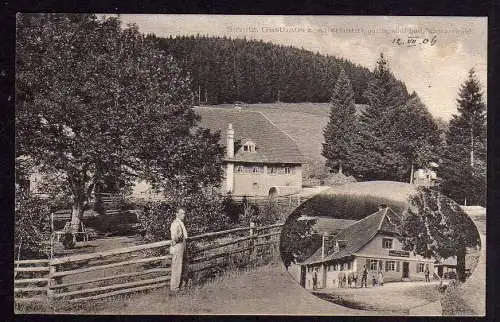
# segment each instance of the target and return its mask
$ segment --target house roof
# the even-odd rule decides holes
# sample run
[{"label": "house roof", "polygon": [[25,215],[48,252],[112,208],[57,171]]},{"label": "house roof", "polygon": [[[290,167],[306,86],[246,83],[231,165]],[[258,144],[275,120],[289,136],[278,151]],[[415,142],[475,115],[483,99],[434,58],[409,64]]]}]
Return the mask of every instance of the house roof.
[{"label": "house roof", "polygon": [[226,146],[226,136],[228,124],[232,124],[234,131],[234,137],[235,143],[241,144],[242,139],[253,141],[256,145],[256,151],[252,152],[246,152],[241,149],[235,152],[234,161],[247,162],[274,163],[304,163],[305,159],[300,152],[296,143],[290,136],[277,127],[266,117],[261,112],[253,111],[237,110],[233,108],[195,107],[194,112],[201,117],[200,126],[214,131],[221,130],[221,137],[219,142],[222,146]]},{"label": "house roof", "polygon": [[335,253],[334,249],[335,241],[326,247],[324,257],[322,260],[322,251],[321,247],[311,256],[301,264],[310,264],[328,261],[334,259],[339,259],[350,256],[359,250],[375,237],[375,235],[380,232],[398,234],[397,228],[401,222],[401,217],[388,207],[381,209],[374,213],[366,217],[347,227],[337,234],[334,241],[339,240],[345,241],[346,246]]}]

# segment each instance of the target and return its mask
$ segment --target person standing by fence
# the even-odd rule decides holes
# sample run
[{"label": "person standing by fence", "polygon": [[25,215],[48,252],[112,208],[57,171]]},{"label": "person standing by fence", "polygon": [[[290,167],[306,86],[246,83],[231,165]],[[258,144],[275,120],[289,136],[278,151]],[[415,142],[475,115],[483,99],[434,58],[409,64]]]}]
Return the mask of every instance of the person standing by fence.
[{"label": "person standing by fence", "polygon": [[170,227],[171,237],[171,245],[170,250],[172,257],[170,287],[171,291],[177,291],[180,286],[182,274],[183,273],[184,255],[186,244],[186,240],[188,236],[187,231],[183,222],[185,215],[185,209],[179,208],[176,214],[176,219],[172,223]]}]

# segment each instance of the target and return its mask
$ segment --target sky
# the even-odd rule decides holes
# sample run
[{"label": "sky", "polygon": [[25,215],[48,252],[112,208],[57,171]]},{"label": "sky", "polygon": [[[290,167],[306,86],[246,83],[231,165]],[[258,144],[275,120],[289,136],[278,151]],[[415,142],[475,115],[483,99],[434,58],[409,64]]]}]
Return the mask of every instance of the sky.
[{"label": "sky", "polygon": [[[487,17],[466,17],[352,16],[261,16],[239,15],[120,15],[123,24],[136,23],[142,33],[153,33],[161,37],[187,35],[196,35],[221,36],[261,40],[277,44],[286,45],[344,58],[373,70],[380,53],[383,52],[389,63],[390,68],[397,78],[404,81],[409,91],[416,91],[433,116],[448,120],[456,113],[456,100],[459,87],[466,80],[469,68],[474,68],[483,87],[484,97],[486,101],[487,57]],[[408,46],[408,40],[415,42]]]}]

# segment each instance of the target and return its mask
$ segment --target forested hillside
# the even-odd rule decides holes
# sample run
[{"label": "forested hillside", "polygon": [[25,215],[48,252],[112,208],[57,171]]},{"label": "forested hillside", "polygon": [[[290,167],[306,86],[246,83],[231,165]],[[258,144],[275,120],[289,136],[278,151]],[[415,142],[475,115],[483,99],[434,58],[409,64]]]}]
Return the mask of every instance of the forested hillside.
[{"label": "forested hillside", "polygon": [[[289,102],[329,102],[341,67],[352,82],[356,103],[368,103],[363,95],[372,74],[370,70],[347,60],[292,47],[287,47],[261,41],[199,36],[184,36],[173,38],[157,38],[153,35],[148,36],[157,40],[162,48],[174,56],[181,69],[190,74],[195,104],[212,104],[233,103],[239,101],[248,103]],[[404,84],[398,81],[405,88]]]}]

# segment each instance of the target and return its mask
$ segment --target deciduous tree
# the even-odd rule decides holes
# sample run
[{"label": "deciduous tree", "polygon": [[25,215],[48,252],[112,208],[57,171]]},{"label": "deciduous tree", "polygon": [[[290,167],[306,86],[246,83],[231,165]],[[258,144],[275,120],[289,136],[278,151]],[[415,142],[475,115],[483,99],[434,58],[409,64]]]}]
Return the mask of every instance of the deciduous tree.
[{"label": "deciduous tree", "polygon": [[409,198],[409,205],[407,209],[403,211],[403,222],[401,228],[403,247],[405,250],[412,251],[427,258],[445,259],[451,256],[456,256],[457,260],[457,276],[460,281],[465,281],[465,256],[468,247],[476,247],[480,245],[480,237],[477,229],[468,215],[461,209],[457,203],[433,189],[424,187],[419,187],[416,194]]},{"label": "deciduous tree", "polygon": [[95,15],[79,14],[19,14],[17,21],[16,64],[16,155],[30,156],[42,172],[55,172],[63,175],[72,197],[72,226],[77,229],[96,182],[110,172],[127,180],[139,175],[173,189],[179,187],[185,192],[220,182],[222,149],[217,143],[218,136],[195,127],[197,119],[190,106],[192,99],[188,78],[184,76],[172,57],[157,48],[156,44],[139,33],[137,27],[132,25],[122,29],[118,18],[99,18]]}]

